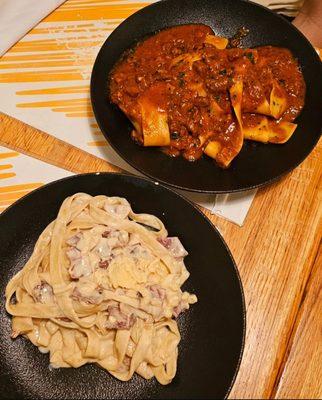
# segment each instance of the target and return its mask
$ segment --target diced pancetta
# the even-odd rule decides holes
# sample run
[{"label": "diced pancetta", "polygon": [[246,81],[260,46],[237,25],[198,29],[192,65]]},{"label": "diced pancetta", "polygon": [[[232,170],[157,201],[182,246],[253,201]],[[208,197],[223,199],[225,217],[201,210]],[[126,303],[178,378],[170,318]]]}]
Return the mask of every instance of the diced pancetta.
[{"label": "diced pancetta", "polygon": [[181,259],[188,255],[188,252],[186,251],[178,237],[168,237],[159,240],[162,245],[168,249],[175,258]]},{"label": "diced pancetta", "polygon": [[131,328],[134,324],[136,320],[135,314],[131,313],[126,314],[120,310],[120,304],[116,302],[111,302],[107,309],[109,315],[105,326],[108,329],[125,329],[127,330]]},{"label": "diced pancetta", "polygon": [[156,284],[154,285],[149,286],[149,289],[151,293],[152,297],[162,300],[164,300],[166,295],[166,290],[159,285]]},{"label": "diced pancetta", "polygon": [[42,280],[40,284],[35,286],[33,291],[35,300],[38,302],[46,304],[47,303],[53,302],[53,290],[52,286],[47,283],[46,281]]}]

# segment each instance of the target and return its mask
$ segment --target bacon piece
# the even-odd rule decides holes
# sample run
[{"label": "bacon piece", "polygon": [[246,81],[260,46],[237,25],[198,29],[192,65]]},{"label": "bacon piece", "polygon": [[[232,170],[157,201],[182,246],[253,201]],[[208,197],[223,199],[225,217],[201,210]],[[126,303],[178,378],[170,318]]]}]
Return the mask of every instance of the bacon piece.
[{"label": "bacon piece", "polygon": [[46,281],[42,280],[40,284],[35,286],[33,291],[34,293],[34,297],[38,303],[39,302],[45,304],[53,301],[53,290],[52,286],[47,283]]},{"label": "bacon piece", "polygon": [[68,244],[70,246],[76,247],[76,246],[81,239],[82,237],[82,233],[78,233],[72,236],[67,240],[66,239],[66,244]]},{"label": "bacon piece", "polygon": [[84,256],[79,258],[74,261],[69,269],[69,273],[72,279],[78,280],[78,279],[82,277],[86,277],[92,274],[92,270],[88,256]]},{"label": "bacon piece", "polygon": [[128,232],[121,230],[122,231],[117,230],[113,230],[111,231],[107,231],[103,232],[102,237],[107,239],[107,242],[110,248],[121,247],[125,246],[128,242],[129,240],[129,236]]},{"label": "bacon piece", "polygon": [[95,248],[95,252],[100,256],[100,258],[104,259],[108,258],[111,254],[111,248],[109,244],[108,240],[109,239],[101,237],[99,241]]},{"label": "bacon piece", "polygon": [[108,260],[103,260],[99,261],[99,265],[98,263],[99,268],[106,269],[108,268],[110,261]]},{"label": "bacon piece", "polygon": [[144,247],[140,244],[135,244],[137,245],[129,246],[128,245],[128,249],[129,251],[131,256],[137,259],[144,259],[146,260],[153,259],[153,255],[149,249],[145,247]]},{"label": "bacon piece", "polygon": [[159,242],[170,251],[172,255],[176,258],[181,259],[188,255],[188,252],[186,251],[178,237],[166,237],[168,238],[159,239]]},{"label": "bacon piece", "polygon": [[66,254],[70,261],[72,263],[77,260],[81,258],[81,252],[77,249],[73,247],[66,251]]},{"label": "bacon piece", "polygon": [[100,286],[98,286],[93,290],[89,290],[88,288],[80,287],[75,287],[70,297],[74,300],[78,301],[82,301],[86,303],[87,304],[99,304],[102,302],[103,298],[102,294],[102,290]]},{"label": "bacon piece", "polygon": [[173,311],[173,315],[176,319],[183,311],[185,311],[187,308],[181,300],[178,305],[179,306],[174,307]]},{"label": "bacon piece", "polygon": [[154,285],[149,286],[149,289],[153,298],[157,298],[163,301],[165,298],[166,294],[166,290],[159,285],[156,284]]},{"label": "bacon piece", "polygon": [[106,329],[124,329],[129,330],[134,324],[136,320],[136,316],[132,313],[126,314],[120,311],[120,304],[116,302],[111,302],[107,309],[108,313],[109,313],[109,317],[105,325]]}]

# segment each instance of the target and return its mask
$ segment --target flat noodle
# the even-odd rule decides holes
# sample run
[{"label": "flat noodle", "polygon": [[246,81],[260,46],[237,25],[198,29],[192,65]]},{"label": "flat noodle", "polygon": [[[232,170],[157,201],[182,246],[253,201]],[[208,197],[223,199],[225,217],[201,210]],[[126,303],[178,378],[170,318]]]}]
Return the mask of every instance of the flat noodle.
[{"label": "flat noodle", "polygon": [[216,36],[214,35],[208,34],[205,39],[205,43],[215,46],[218,49],[222,50],[226,48],[228,44],[228,39],[223,37]]},{"label": "flat noodle", "polygon": [[216,36],[210,27],[201,23],[175,26],[161,31],[141,42],[116,65],[110,76],[110,100],[121,108],[133,123],[135,129],[131,135],[134,140],[144,146],[162,146],[165,153],[172,157],[182,156],[189,161],[196,161],[205,154],[214,159],[220,167],[227,168],[242,149],[244,139],[259,141],[265,143],[282,144],[290,138],[297,126],[293,123],[303,108],[305,97],[305,82],[298,62],[288,49],[272,46],[260,46],[255,48],[241,48],[238,41]]},{"label": "flat noodle", "polygon": [[205,154],[214,159],[216,159],[216,158],[222,147],[220,142],[216,141],[210,141],[207,145],[204,150]]},{"label": "flat noodle", "polygon": [[151,214],[135,214],[124,198],[100,196],[93,197],[84,193],[77,193],[64,201],[55,220],[41,234],[36,244],[32,255],[22,270],[11,279],[6,288],[6,309],[12,316],[12,338],[24,335],[44,353],[50,353],[50,365],[55,368],[77,368],[87,363],[97,363],[117,378],[124,381],[129,380],[135,372],[147,379],[154,377],[162,384],[169,384],[175,375],[180,335],[175,318],[197,300],[196,296],[181,291],[181,286],[189,276],[183,261],[186,252],[178,238],[169,238],[162,222]]},{"label": "flat noodle", "polygon": [[289,140],[295,131],[297,126],[298,125],[287,121],[276,121],[263,116],[257,115],[248,116],[244,115],[243,130],[244,138],[247,139],[257,141],[264,143],[269,143],[282,144]]},{"label": "flat noodle", "polygon": [[291,137],[295,131],[298,125],[291,122],[285,121],[275,122],[277,121],[269,121],[268,127],[269,141],[271,143],[282,144],[288,141]]},{"label": "flat noodle", "polygon": [[279,119],[283,114],[285,111],[287,107],[287,97],[285,92],[277,82],[275,82],[274,81],[272,90],[270,96],[270,106],[271,114],[275,119]]},{"label": "flat noodle", "polygon": [[194,62],[199,60],[202,58],[201,54],[197,53],[190,53],[188,54],[184,54],[177,57],[173,59],[170,65],[170,68],[182,63],[188,64],[189,68],[191,70]]},{"label": "flat noodle", "polygon": [[230,97],[233,108],[240,128],[242,132],[243,127],[241,113],[242,106],[243,88],[243,83],[242,79],[237,78],[234,82],[230,89]]},{"label": "flat noodle", "polygon": [[166,97],[165,90],[166,90],[163,84],[158,84],[151,87],[141,95],[138,101],[141,107],[143,140],[144,146],[165,146],[170,144],[170,133],[167,120],[168,118],[165,109]]},{"label": "flat noodle", "polygon": [[247,120],[245,121],[243,130],[244,138],[247,139],[261,142],[266,143],[269,141],[268,122],[268,120],[266,117],[256,116],[257,117],[255,122],[251,126],[247,126]]},{"label": "flat noodle", "polygon": [[263,99],[262,103],[257,106],[254,111],[256,113],[270,116],[271,115],[271,111],[270,104],[266,99]]}]

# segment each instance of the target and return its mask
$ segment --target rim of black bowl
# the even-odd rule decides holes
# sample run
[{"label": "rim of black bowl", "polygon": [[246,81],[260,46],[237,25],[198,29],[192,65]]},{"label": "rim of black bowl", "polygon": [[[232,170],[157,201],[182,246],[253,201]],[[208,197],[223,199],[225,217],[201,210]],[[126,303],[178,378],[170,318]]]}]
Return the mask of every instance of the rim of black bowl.
[{"label": "rim of black bowl", "polygon": [[[90,91],[91,103],[95,118],[96,121],[105,138],[114,150],[123,160],[137,171],[148,177],[161,183],[164,185],[189,192],[209,194],[220,194],[244,192],[250,190],[257,189],[271,184],[276,182],[299,166],[310,154],[314,149],[318,142],[322,134],[322,123],[321,121],[320,134],[315,140],[311,149],[305,152],[294,165],[288,168],[281,173],[260,183],[249,185],[241,188],[225,190],[220,190],[212,189],[208,190],[202,189],[192,188],[169,182],[160,178],[155,177],[154,175],[148,172],[143,168],[136,165],[134,161],[130,160],[124,158],[122,152],[109,138],[108,133],[105,133],[103,128],[97,111],[93,93],[94,91],[94,83],[95,73],[100,63],[100,57],[103,51],[103,48],[107,40],[113,39],[113,33],[119,28],[146,11],[148,9],[155,8],[158,3],[165,3],[172,0],[159,0],[144,7],[132,14],[119,24],[106,39],[100,49],[97,55],[93,65],[90,82]],[[314,47],[299,29],[298,29],[288,20],[281,15],[260,4],[250,0],[236,0],[242,3],[250,4],[267,12],[287,24],[292,29],[296,31],[306,41],[306,45],[316,54],[316,58],[321,62],[321,72],[322,70],[322,63]],[[106,90],[106,94],[108,95],[108,90]]]},{"label": "rim of black bowl", "polygon": [[89,177],[113,175],[122,178],[130,178],[138,181],[142,180],[152,185],[157,185],[177,196],[192,206],[200,217],[211,226],[211,228],[215,231],[227,252],[231,260],[239,285],[242,305],[243,323],[242,343],[241,344],[240,352],[234,375],[225,395],[225,399],[228,397],[234,385],[239,371],[245,347],[246,331],[246,322],[247,324],[246,316],[247,314],[246,309],[245,296],[241,278],[237,265],[228,245],[219,231],[212,221],[191,201],[171,188],[158,182],[153,181],[149,178],[136,176],[128,173],[108,172],[94,172],[90,173],[77,174],[59,179],[48,183],[32,191],[15,202],[4,210],[0,215],[0,223],[2,222],[2,218],[6,213],[12,209],[18,204],[22,203],[36,192],[40,192],[47,187],[58,183],[64,181],[72,180],[78,177],[87,176]]}]

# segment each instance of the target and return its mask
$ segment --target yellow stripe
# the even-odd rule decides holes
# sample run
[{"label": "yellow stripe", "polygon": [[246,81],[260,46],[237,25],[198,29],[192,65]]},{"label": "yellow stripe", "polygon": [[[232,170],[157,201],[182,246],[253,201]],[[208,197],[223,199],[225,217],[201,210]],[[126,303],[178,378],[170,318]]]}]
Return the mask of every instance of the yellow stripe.
[{"label": "yellow stripe", "polygon": [[87,112],[89,113],[68,113],[64,115],[67,117],[76,117],[74,118],[82,117],[86,117],[90,118],[95,116],[94,115],[92,112]]},{"label": "yellow stripe", "polygon": [[2,194],[0,194],[0,202],[14,200],[18,199],[23,196],[29,193],[32,190],[24,190],[26,191],[14,192]]},{"label": "yellow stripe", "polygon": [[76,14],[74,9],[67,9],[63,7],[58,8],[56,11],[50,14],[42,21],[47,22],[72,21],[79,20],[100,20],[104,15],[110,19],[116,18],[120,19],[124,19],[138,10],[151,3],[133,3],[131,4],[127,4],[109,5],[98,7],[94,7],[87,9],[78,9]]},{"label": "yellow stripe", "polygon": [[86,0],[69,0],[62,6],[65,8],[67,8],[69,6],[81,5],[85,5],[89,6],[100,3],[108,3],[117,2],[120,0],[90,0],[92,1]]},{"label": "yellow stripe", "polygon": [[89,89],[88,85],[83,85],[85,86],[77,86],[63,87],[49,88],[30,90],[25,90],[16,92],[17,95],[36,95],[59,94],[80,93],[88,93]]},{"label": "yellow stripe", "polygon": [[21,55],[13,55],[9,52],[4,55],[1,57],[0,62],[22,61],[27,60],[32,61],[30,60],[34,60],[61,59],[70,59],[74,56],[74,52],[70,52],[52,53],[48,54],[48,53],[35,54]]},{"label": "yellow stripe", "polygon": [[81,99],[77,99],[57,100],[45,101],[37,102],[23,103],[17,104],[17,107],[22,108],[29,108],[50,107],[55,107],[64,106],[89,104],[90,100],[88,98],[85,98]]},{"label": "yellow stripe", "polygon": [[2,170],[9,169],[13,167],[13,165],[9,164],[5,164],[7,165],[0,165],[0,170]]},{"label": "yellow stripe", "polygon": [[38,183],[30,183],[15,185],[6,186],[0,187],[0,193],[5,193],[18,191],[22,191],[28,189],[35,189],[43,185],[43,183]]},{"label": "yellow stripe", "polygon": [[[26,40],[18,42],[15,46],[17,48],[24,48],[34,46],[40,46],[38,45],[45,46],[51,45],[57,43],[57,41],[61,42],[68,41],[73,41],[75,45],[75,43],[79,44],[79,41],[83,40],[87,40],[86,41],[90,39],[95,38],[95,36],[91,37],[85,36],[79,36],[75,37],[70,37],[63,39],[58,39],[60,40],[54,39],[47,39],[31,40],[33,41]],[[97,39],[97,34],[96,37]]]},{"label": "yellow stripe", "polygon": [[89,59],[69,60],[45,61],[38,61],[26,63],[21,64],[20,62],[16,63],[11,63],[6,64],[4,63],[0,64],[0,69],[9,69],[24,68],[28,68],[57,67],[76,66],[87,65],[91,65],[93,61],[93,59]]},{"label": "yellow stripe", "polygon": [[[76,33],[85,32],[83,33],[94,32],[111,31],[116,28],[112,26],[108,26],[110,27],[102,28],[87,28],[69,29],[64,29],[56,30],[54,29],[49,32],[44,32],[45,34],[68,33]],[[30,32],[33,33],[35,32]]]},{"label": "yellow stripe", "polygon": [[85,106],[73,107],[63,107],[53,108],[52,111],[55,112],[81,112],[79,111],[87,112],[87,111],[91,112],[92,110],[90,106],[89,106],[83,105]]},{"label": "yellow stripe", "polygon": [[16,176],[16,174],[12,172],[8,173],[0,173],[0,179],[5,179],[10,178]]},{"label": "yellow stripe", "polygon": [[83,80],[81,73],[76,70],[68,70],[64,71],[54,72],[50,71],[28,72],[10,73],[0,74],[0,83],[8,83],[31,82],[54,81],[58,81]]},{"label": "yellow stripe", "polygon": [[6,153],[0,153],[0,159],[10,158],[12,157],[16,157],[20,155],[19,153],[15,152],[8,152]]},{"label": "yellow stripe", "polygon": [[[56,40],[54,39],[38,39],[30,41],[28,40],[22,40],[16,43],[15,47],[18,48],[22,48],[29,47],[33,45],[46,45],[56,43]],[[75,39],[74,37],[73,39]]]},{"label": "yellow stripe", "polygon": [[[54,33],[61,32],[65,32],[65,26],[61,27],[47,28],[37,28],[31,29],[33,30],[28,33],[32,34],[47,34],[50,32],[56,32]],[[92,27],[95,25],[92,23],[88,24],[80,24],[70,25],[69,28],[71,29],[75,28],[88,27]]]},{"label": "yellow stripe", "polygon": [[87,4],[91,3],[95,3],[99,1],[100,2],[104,2],[109,3],[113,2],[117,2],[120,0],[67,0],[69,1],[65,3],[64,6],[66,6],[66,4],[71,4],[71,3],[75,4],[82,3],[87,3]]},{"label": "yellow stripe", "polygon": [[97,147],[108,146],[108,145],[107,141],[94,141],[86,143],[90,146]]},{"label": "yellow stripe", "polygon": [[[76,10],[84,8],[98,7],[100,8],[106,6],[110,8],[111,4],[119,2],[119,0],[106,0],[86,1],[88,0],[84,1],[72,2],[68,1],[61,6],[60,11],[62,11],[70,9],[74,9]],[[122,5],[130,5],[130,3],[126,3],[128,4],[119,4]]]},{"label": "yellow stripe", "polygon": [[47,51],[68,50],[73,49],[93,47],[101,45],[103,41],[103,39],[100,41],[85,41],[79,42],[77,41],[73,42],[57,43],[57,42],[41,44],[33,44],[33,42],[28,42],[28,45],[21,47],[19,43],[11,48],[11,52],[28,52]]}]

